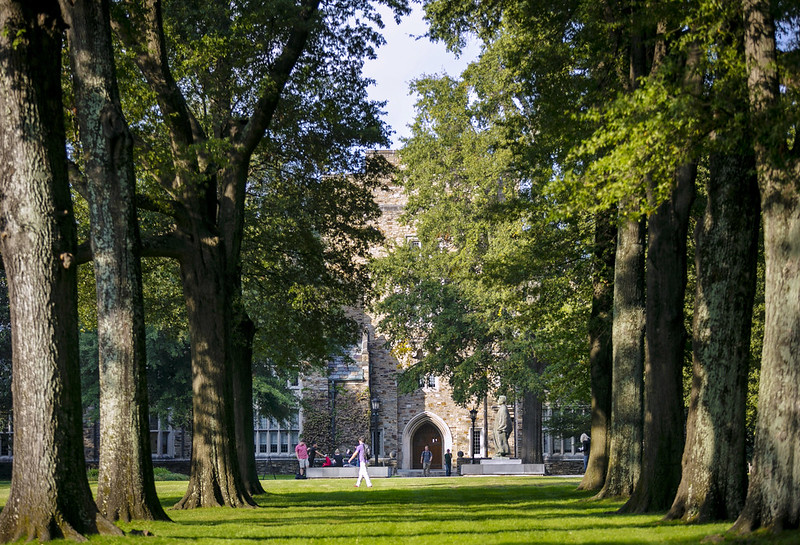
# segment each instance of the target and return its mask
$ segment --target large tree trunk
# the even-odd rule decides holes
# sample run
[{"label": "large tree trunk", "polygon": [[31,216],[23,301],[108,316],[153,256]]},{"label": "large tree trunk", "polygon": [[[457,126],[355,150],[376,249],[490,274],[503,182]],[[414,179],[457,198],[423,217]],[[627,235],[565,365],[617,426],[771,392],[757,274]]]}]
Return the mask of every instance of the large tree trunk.
[{"label": "large tree trunk", "polygon": [[56,0],[15,2],[5,0],[0,3],[0,102],[4,118],[0,126],[0,227],[0,249],[8,278],[13,352],[12,390],[15,422],[14,460],[10,495],[0,515],[0,541],[13,541],[21,538],[47,540],[64,537],[82,540],[84,534],[99,532],[121,534],[120,530],[99,514],[87,482],[83,448],[79,369],[76,267],[76,230],[68,184],[60,77],[62,23]]},{"label": "large tree trunk", "polygon": [[207,232],[193,236],[198,242],[198,246],[181,260],[181,272],[192,341],[193,411],[191,475],[187,491],[175,508],[188,508],[218,506],[243,507],[255,505],[250,495],[244,491],[236,449],[231,364],[227,349],[231,323],[229,295],[224,273],[222,244],[218,237]]},{"label": "large tree trunk", "polygon": [[67,19],[75,98],[79,122],[91,222],[91,241],[97,290],[100,393],[100,438],[97,504],[102,514],[112,520],[151,519],[169,520],[157,497],[152,471],[146,377],[145,332],[139,252],[140,246],[134,198],[135,183],[131,137],[121,109],[115,73],[107,0],[77,0],[73,3],[62,0],[62,9]]},{"label": "large tree trunk", "polygon": [[591,433],[591,447],[588,466],[578,489],[586,490],[598,490],[603,487],[608,466],[609,443],[609,432],[611,419],[613,354],[612,339],[614,279],[614,266],[617,231],[611,211],[596,215],[595,222],[593,293],[592,307],[589,325],[590,343],[590,361],[592,398],[591,403],[592,418]]},{"label": "large tree trunk", "polygon": [[745,505],[733,529],[748,532],[762,526],[776,531],[800,526],[800,437],[800,420],[796,403],[800,396],[800,257],[800,148],[795,137],[793,149],[788,148],[787,139],[793,128],[789,126],[783,108],[796,106],[783,104],[778,79],[775,28],[770,12],[771,2],[764,0],[743,0],[746,24],[745,47],[749,76],[748,83],[751,111],[754,124],[756,159],[763,218],[766,273],[765,286],[765,325],[759,392],[759,402],[752,473]]},{"label": "large tree trunk", "polygon": [[541,401],[533,392],[524,392],[522,400],[522,411],[523,415],[519,454],[520,457],[524,463],[540,464],[543,463],[543,441],[542,420],[543,414]]},{"label": "large tree trunk", "polygon": [[671,505],[681,478],[681,460],[684,442],[684,421],[682,375],[686,337],[684,322],[684,304],[686,280],[687,237],[691,206],[694,199],[696,170],[696,165],[684,165],[677,170],[675,187],[669,200],[659,206],[648,222],[648,235],[646,281],[647,296],[646,311],[645,405],[642,462],[642,471],[633,494],[620,511],[625,512],[647,512],[667,509]]},{"label": "large tree trunk", "polygon": [[644,280],[646,228],[644,220],[629,219],[620,224],[616,249],[614,283],[614,314],[612,330],[613,346],[612,399],[608,468],[604,485],[597,497],[629,496],[632,492],[641,472],[641,458],[643,419],[642,410],[645,327],[645,292]]},{"label": "large tree trunk", "polygon": [[688,419],[686,444],[682,462],[682,480],[667,518],[696,522],[736,518],[744,504],[746,485],[745,417],[752,309],[755,292],[758,232],[760,216],[753,155],[745,152],[735,155],[716,155],[712,157],[707,185],[708,200],[704,217],[697,227],[696,262],[697,280],[693,326],[693,376]]}]

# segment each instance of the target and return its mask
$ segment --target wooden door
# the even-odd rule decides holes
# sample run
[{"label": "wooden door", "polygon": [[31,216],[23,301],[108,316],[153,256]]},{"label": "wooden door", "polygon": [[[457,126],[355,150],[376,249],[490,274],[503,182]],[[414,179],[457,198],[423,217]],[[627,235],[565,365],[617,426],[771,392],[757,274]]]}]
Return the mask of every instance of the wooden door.
[{"label": "wooden door", "polygon": [[432,469],[441,469],[443,462],[442,440],[441,435],[436,427],[429,422],[419,427],[415,432],[412,443],[412,468],[417,469],[422,469],[422,465],[420,461],[422,451],[424,450],[424,446],[428,446],[433,455],[431,466]]}]

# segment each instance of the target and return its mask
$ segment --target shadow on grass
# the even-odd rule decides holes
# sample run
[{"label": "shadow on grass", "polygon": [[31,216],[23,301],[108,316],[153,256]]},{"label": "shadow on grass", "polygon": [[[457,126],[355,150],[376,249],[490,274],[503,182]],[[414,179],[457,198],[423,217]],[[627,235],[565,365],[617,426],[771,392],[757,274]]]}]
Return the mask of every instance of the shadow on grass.
[{"label": "shadow on grass", "polygon": [[[375,480],[373,489],[354,489],[351,480],[265,484],[269,493],[255,497],[260,509],[242,510],[224,508],[194,510],[176,518],[178,523],[171,527],[160,527],[157,533],[176,543],[192,540],[213,543],[272,543],[308,541],[312,543],[343,543],[367,537],[377,543],[471,543],[560,545],[564,543],[592,545],[667,543],[682,545],[698,543],[708,535],[721,534],[730,527],[730,523],[695,525],[661,521],[663,514],[634,515],[614,513],[624,500],[592,500],[593,492],[578,491],[571,482],[542,483],[526,481],[494,482],[456,479],[404,480]],[[160,499],[167,509],[181,499],[182,495],[171,489]],[[778,543],[782,545],[799,542],[791,539],[774,540],[757,537],[745,540],[753,544]],[[742,543],[727,535],[725,543]]]}]

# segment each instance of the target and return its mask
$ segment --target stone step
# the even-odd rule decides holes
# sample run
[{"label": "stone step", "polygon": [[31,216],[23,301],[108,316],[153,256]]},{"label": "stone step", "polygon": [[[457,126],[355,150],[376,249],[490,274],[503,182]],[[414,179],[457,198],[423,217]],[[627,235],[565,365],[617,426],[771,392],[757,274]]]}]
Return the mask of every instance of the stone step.
[{"label": "stone step", "polygon": [[[424,477],[423,469],[397,469],[397,476],[402,477]],[[433,477],[442,477],[446,476],[445,470],[441,469],[432,469],[429,474]]]}]

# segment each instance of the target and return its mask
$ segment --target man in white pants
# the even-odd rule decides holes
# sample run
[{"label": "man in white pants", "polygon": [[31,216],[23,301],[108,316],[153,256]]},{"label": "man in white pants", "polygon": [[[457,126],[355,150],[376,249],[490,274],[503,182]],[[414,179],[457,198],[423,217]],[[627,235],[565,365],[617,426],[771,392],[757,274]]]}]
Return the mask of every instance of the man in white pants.
[{"label": "man in white pants", "polygon": [[359,472],[357,482],[354,486],[359,488],[362,478],[366,481],[368,487],[372,487],[371,481],[367,469],[367,459],[364,441],[364,437],[359,437],[359,444],[348,461],[350,464],[356,456],[358,456],[359,462]]}]

